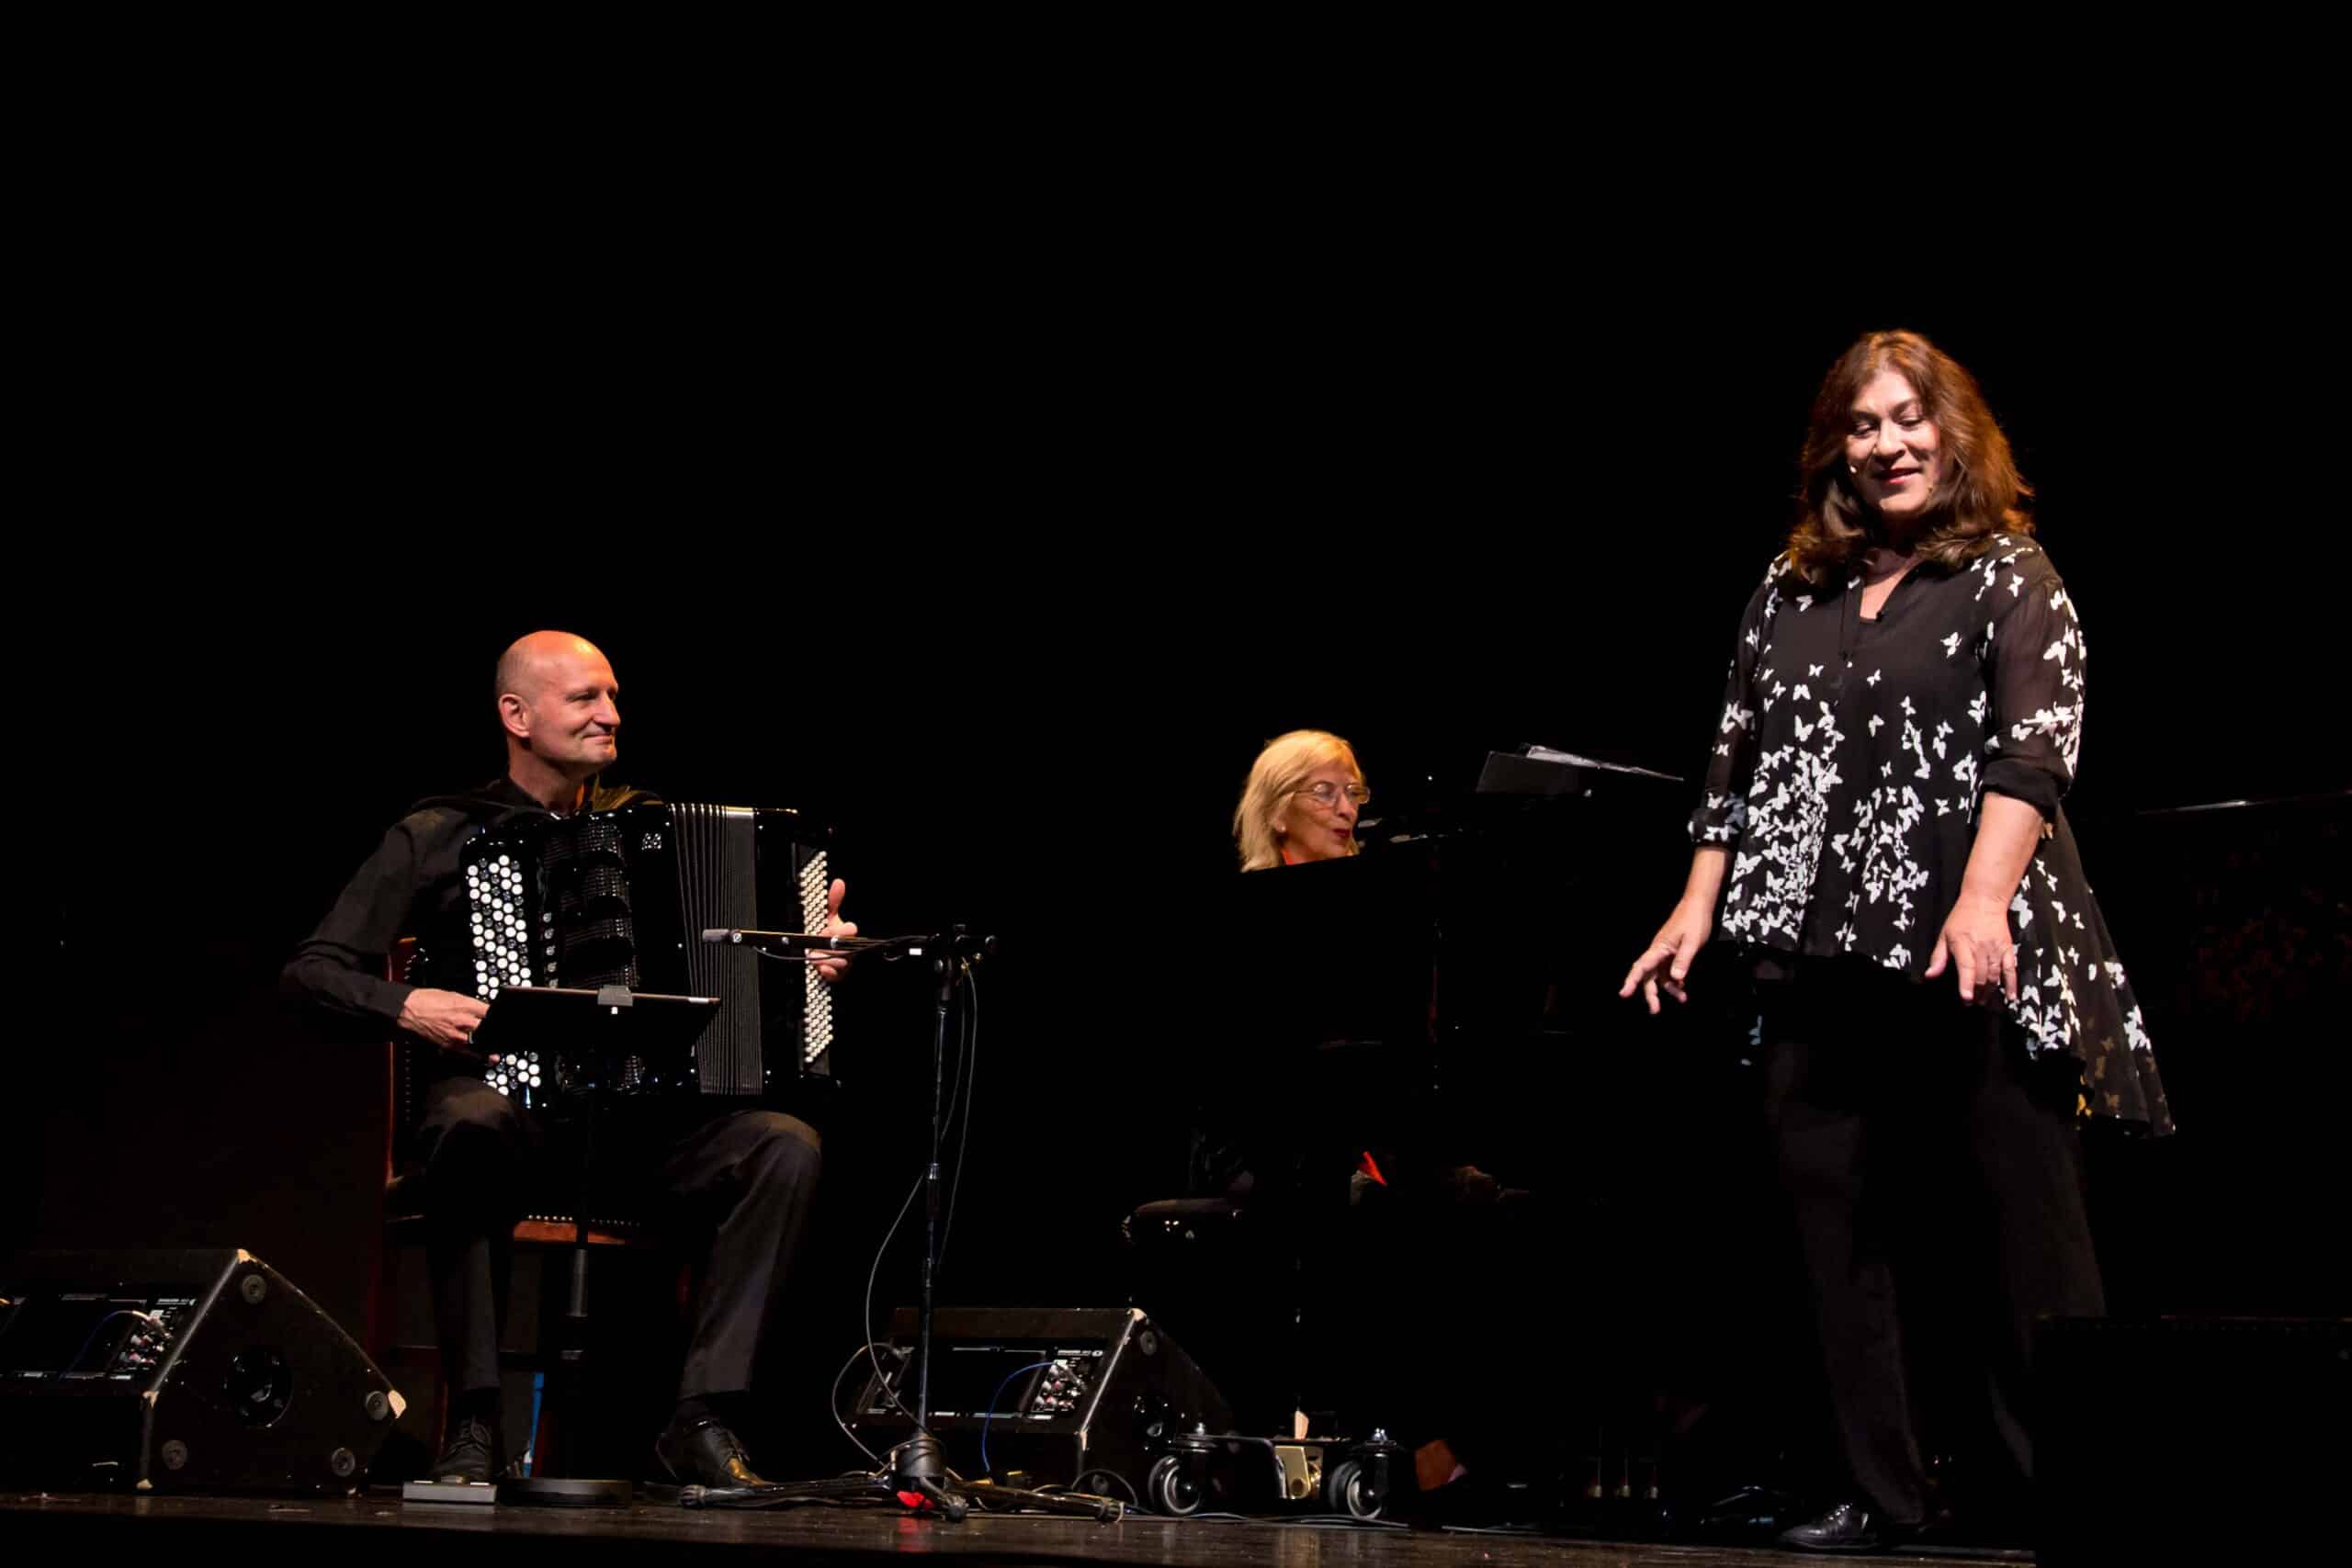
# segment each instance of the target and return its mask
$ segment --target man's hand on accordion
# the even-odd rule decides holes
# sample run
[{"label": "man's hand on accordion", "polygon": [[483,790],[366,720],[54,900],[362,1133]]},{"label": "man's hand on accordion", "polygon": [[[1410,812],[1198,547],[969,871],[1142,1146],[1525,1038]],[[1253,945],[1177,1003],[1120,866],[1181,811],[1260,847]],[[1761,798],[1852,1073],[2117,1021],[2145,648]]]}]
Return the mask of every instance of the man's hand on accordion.
[{"label": "man's hand on accordion", "polygon": [[[840,911],[845,894],[845,882],[836,879],[831,883],[828,892],[828,919],[820,934],[830,937],[854,937],[859,933],[856,924],[841,920]],[[836,982],[843,976],[850,961],[845,954],[811,953],[808,960],[826,982]]]},{"label": "man's hand on accordion", "polygon": [[411,991],[402,1007],[398,1021],[401,1028],[446,1050],[479,1055],[472,1043],[471,1034],[487,1012],[487,1005],[476,998],[447,990],[420,987]]}]

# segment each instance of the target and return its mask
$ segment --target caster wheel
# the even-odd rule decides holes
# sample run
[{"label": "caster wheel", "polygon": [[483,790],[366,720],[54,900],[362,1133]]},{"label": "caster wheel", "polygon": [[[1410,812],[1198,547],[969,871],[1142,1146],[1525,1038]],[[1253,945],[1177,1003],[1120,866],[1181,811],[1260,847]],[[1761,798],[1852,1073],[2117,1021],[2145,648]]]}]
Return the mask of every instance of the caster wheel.
[{"label": "caster wheel", "polygon": [[1154,1463],[1147,1477],[1145,1493],[1148,1503],[1155,1511],[1172,1517],[1186,1517],[1197,1511],[1203,1503],[1201,1490],[1186,1473],[1186,1466],[1179,1456],[1164,1455]]},{"label": "caster wheel", "polygon": [[1326,1475],[1324,1488],[1326,1506],[1329,1512],[1367,1520],[1379,1518],[1385,1502],[1385,1489],[1378,1487],[1371,1474],[1355,1460],[1346,1460],[1335,1465]]}]

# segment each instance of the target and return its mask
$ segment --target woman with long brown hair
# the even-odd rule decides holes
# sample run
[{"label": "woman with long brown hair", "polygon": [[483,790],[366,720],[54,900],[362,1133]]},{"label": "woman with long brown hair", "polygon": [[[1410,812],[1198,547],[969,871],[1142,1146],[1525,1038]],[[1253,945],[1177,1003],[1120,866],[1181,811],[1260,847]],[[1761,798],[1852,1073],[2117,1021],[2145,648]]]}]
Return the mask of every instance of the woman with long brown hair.
[{"label": "woman with long brown hair", "polygon": [[[2020,1476],[2030,1477],[2029,1350],[2036,1316],[2100,1313],[2104,1293],[2081,1202],[2075,1122],[2091,1115],[2168,1132],[2169,1114],[2138,1009],[2093,898],[2059,800],[2075,773],[2083,720],[2085,645],[2072,598],[2036,542],[2011,448],[1968,372],[1921,336],[1888,331],[1855,342],[1823,381],[1804,448],[1801,516],[1743,615],[1701,801],[1690,823],[1695,851],[1681,900],[1626,975],[1620,995],[1684,999],[1691,961],[1712,937],[1734,942],[1758,981],[1768,1117],[1803,1244],[1845,1475],[1825,1512],[1781,1538],[1800,1548],[1855,1551],[1901,1536],[1926,1518],[1931,1500],[1910,1416],[1890,1255],[1908,1248],[1982,1246],[2002,1301],[1987,1348],[1993,1423]],[[1923,1219],[1919,1192],[1953,1170],[1968,1172],[1980,1229],[1950,1233]]]}]

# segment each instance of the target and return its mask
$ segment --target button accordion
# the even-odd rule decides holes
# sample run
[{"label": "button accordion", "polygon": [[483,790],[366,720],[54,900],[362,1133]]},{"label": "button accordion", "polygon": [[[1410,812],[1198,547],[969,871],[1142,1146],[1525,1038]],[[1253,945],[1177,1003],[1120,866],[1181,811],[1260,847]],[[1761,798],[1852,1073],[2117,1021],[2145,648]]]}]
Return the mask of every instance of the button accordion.
[{"label": "button accordion", "polygon": [[699,1037],[674,1060],[544,1060],[536,1053],[500,1059],[485,1071],[492,1087],[528,1106],[560,1092],[595,1087],[625,1094],[685,1093],[769,1098],[832,1074],[833,998],[812,964],[765,958],[747,946],[703,942],[699,932],[713,928],[821,929],[828,917],[828,837],[791,810],[672,803],[639,804],[571,817],[530,816],[488,830],[467,844],[460,856],[473,996],[491,1003],[505,987],[552,987],[718,997],[723,1005]]}]

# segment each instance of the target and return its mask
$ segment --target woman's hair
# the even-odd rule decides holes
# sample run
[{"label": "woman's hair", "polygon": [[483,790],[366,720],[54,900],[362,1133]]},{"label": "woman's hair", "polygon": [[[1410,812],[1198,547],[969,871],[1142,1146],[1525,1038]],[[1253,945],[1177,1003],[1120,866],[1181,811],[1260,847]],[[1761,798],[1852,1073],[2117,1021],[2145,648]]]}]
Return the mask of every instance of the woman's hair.
[{"label": "woman's hair", "polygon": [[1894,331],[1865,334],[1830,369],[1815,400],[1801,458],[1802,505],[1787,544],[1796,570],[1810,581],[1823,582],[1858,561],[1872,542],[1864,525],[1870,512],[1847,468],[1846,447],[1855,401],[1865,385],[1883,370],[1893,370],[1911,384],[1938,431],[1946,464],[1946,476],[1928,502],[1927,527],[1918,543],[1919,555],[1949,569],[1973,556],[2002,534],[2030,534],[2033,524],[2021,509],[2033,493],[2017,470],[2010,447],[1970,372],[1917,333]]},{"label": "woman's hair", "polygon": [[[1254,762],[1234,817],[1233,829],[1244,872],[1281,865],[1279,827],[1289,798],[1316,770],[1335,760],[1343,761],[1360,783],[1363,774],[1347,740],[1320,730],[1296,730],[1269,741]],[[1356,852],[1352,840],[1348,852]]]}]

